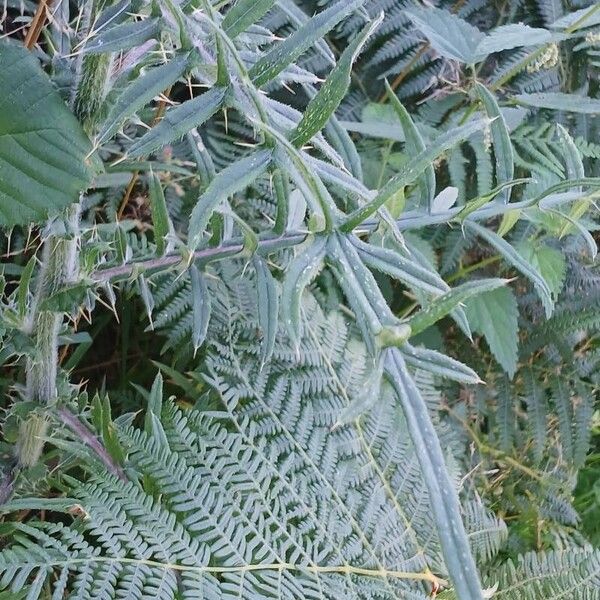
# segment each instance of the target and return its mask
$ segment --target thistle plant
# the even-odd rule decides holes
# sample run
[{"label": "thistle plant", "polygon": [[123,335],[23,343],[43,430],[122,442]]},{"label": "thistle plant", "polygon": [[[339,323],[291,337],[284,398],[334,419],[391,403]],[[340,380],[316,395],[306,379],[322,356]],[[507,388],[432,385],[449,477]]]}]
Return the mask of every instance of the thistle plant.
[{"label": "thistle plant", "polygon": [[[532,16],[521,3],[442,2],[436,3],[351,0],[313,4],[298,0],[83,1],[8,7],[7,35],[0,40],[0,109],[0,224],[5,230],[0,326],[6,463],[0,493],[3,514],[0,589],[30,598],[381,598],[534,599],[573,593],[580,599],[600,598],[600,555],[579,522],[572,494],[592,444],[598,381],[597,170],[597,51],[598,6],[581,0],[567,12],[542,1]],[[10,28],[17,17],[27,24],[25,38]]]}]

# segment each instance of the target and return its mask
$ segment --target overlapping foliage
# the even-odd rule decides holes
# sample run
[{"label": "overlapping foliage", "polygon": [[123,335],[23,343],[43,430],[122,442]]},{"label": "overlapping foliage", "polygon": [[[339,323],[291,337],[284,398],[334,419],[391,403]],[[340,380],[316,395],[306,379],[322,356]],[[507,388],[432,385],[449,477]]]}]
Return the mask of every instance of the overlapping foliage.
[{"label": "overlapping foliage", "polygon": [[[87,2],[59,4],[34,55],[16,39],[0,40],[5,116],[0,118],[0,225],[15,226],[6,240],[0,326],[7,401],[4,426],[6,466],[0,493],[7,516],[0,560],[1,586],[26,597],[229,598],[540,598],[571,593],[582,599],[600,597],[599,558],[577,512],[587,501],[571,502],[579,468],[587,474],[598,382],[600,294],[597,266],[598,129],[597,66],[599,7],[591,3],[528,3],[440,2],[436,6],[396,0],[342,0],[318,4],[288,0]],[[119,337],[107,367],[94,366]],[[175,395],[165,398],[163,376]]]}]

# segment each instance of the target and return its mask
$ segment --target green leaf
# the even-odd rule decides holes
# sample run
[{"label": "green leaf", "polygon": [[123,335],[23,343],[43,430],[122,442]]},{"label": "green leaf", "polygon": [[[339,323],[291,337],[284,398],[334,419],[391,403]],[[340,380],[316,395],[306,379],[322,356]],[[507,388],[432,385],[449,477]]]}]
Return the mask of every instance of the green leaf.
[{"label": "green leaf", "polygon": [[[508,129],[502,113],[494,96],[484,85],[477,83],[476,87],[479,97],[483,104],[488,117],[493,120],[490,125],[496,165],[496,177],[498,185],[509,182],[514,178],[514,156],[513,149]],[[501,197],[504,203],[509,203],[511,188],[509,187],[501,192]]]},{"label": "green leaf", "polygon": [[452,289],[443,295],[436,298],[428,305],[407,320],[407,324],[411,327],[412,336],[419,334],[458,307],[469,298],[497,288],[506,285],[507,281],[502,279],[482,279],[480,280],[470,281]]},{"label": "green leaf", "polygon": [[546,92],[544,93],[518,94],[513,97],[518,104],[540,108],[587,114],[600,114],[600,100],[578,95],[556,92]]},{"label": "green leaf", "polygon": [[550,290],[553,297],[557,299],[562,289],[566,274],[566,262],[563,253],[559,250],[550,247],[542,243],[536,243],[525,240],[517,243],[517,250],[522,257],[539,272],[546,282]]},{"label": "green leaf", "polygon": [[37,262],[36,256],[34,255],[29,260],[23,270],[20,277],[16,293],[17,307],[18,312],[21,317],[25,316],[27,311],[28,305],[27,301],[29,293],[30,284],[34,268]]},{"label": "green leaf", "polygon": [[292,63],[311,46],[328,32],[347,15],[363,4],[364,0],[340,0],[340,1],[319,13],[312,18],[303,26],[277,45],[270,51],[256,62],[250,70],[249,75],[254,84],[259,87],[276,77],[279,73]]},{"label": "green leaf", "polygon": [[204,343],[208,329],[212,307],[210,295],[204,274],[199,271],[195,265],[190,265],[189,272],[191,284],[192,308],[192,342],[195,354],[200,346]]},{"label": "green leaf", "polygon": [[148,154],[180,138],[209,119],[219,108],[222,104],[226,93],[226,88],[214,87],[205,93],[174,108],[168,109],[161,121],[132,145],[127,153],[130,158],[137,158]]},{"label": "green leaf", "polygon": [[278,326],[279,300],[276,283],[265,261],[256,254],[253,259],[253,264],[256,272],[257,282],[257,301],[259,326],[261,329],[263,338],[261,345],[261,361],[263,365],[269,361],[273,352]]},{"label": "green leaf", "polygon": [[[424,142],[420,134],[408,112],[402,104],[386,80],[385,83],[387,94],[403,128],[406,140],[406,152],[408,156],[413,156],[425,151],[426,147]],[[432,206],[435,195],[436,182],[435,171],[432,163],[425,170],[423,174],[418,180],[422,196],[430,214],[432,211]]]},{"label": "green leaf", "polygon": [[42,221],[78,199],[80,193],[88,187],[94,172],[100,170],[101,164],[96,156],[91,156],[92,145],[52,84],[41,68],[35,55],[13,41],[2,38],[0,42],[0,87],[2,94],[0,101],[0,227],[11,227],[15,225]]},{"label": "green leaf", "polygon": [[506,241],[495,233],[471,221],[467,220],[465,223],[465,227],[471,230],[485,240],[493,247],[511,264],[530,280],[533,284],[544,306],[547,317],[550,317],[553,311],[554,304],[550,287],[544,278],[536,268],[523,258],[521,254]]},{"label": "green leaf", "polygon": [[155,244],[159,255],[163,255],[166,250],[166,244],[165,239],[171,228],[170,220],[162,187],[160,180],[157,175],[151,171],[149,177],[149,195],[153,226]]},{"label": "green leaf", "polygon": [[466,301],[465,309],[471,328],[484,336],[493,355],[511,379],[516,373],[518,353],[518,308],[516,299],[510,287],[502,287],[471,298]]},{"label": "green leaf", "polygon": [[381,189],[376,197],[370,202],[351,213],[340,227],[341,231],[349,232],[366,220],[374,213],[390,198],[404,187],[415,181],[422,172],[429,167],[434,160],[442,153],[458,143],[465,140],[484,126],[487,121],[475,120],[453,129],[439,136],[433,145],[401,166],[399,172]]},{"label": "green leaf", "polygon": [[379,25],[383,18],[383,12],[372,22],[366,25],[345,49],[338,61],[316,95],[311,99],[303,114],[302,119],[290,135],[290,141],[294,146],[299,147],[306,143],[317,133],[322,129],[333,114],[346,94],[350,83],[351,68],[367,39]]},{"label": "green leaf", "polygon": [[524,178],[502,183],[488,193],[467,202],[459,212],[454,216],[452,220],[458,222],[464,222],[469,215],[490,202],[496,196],[504,190],[508,188],[509,189],[516,185],[530,182],[532,179]]},{"label": "green leaf", "polygon": [[160,34],[160,18],[150,18],[145,20],[120,24],[96,34],[86,43],[83,49],[83,54],[115,52],[129,49],[140,45],[150,39],[157,38]]},{"label": "green leaf", "polygon": [[143,107],[155,97],[159,95],[181,77],[190,66],[190,54],[186,53],[175,57],[167,63],[149,70],[143,75],[132,80],[124,89],[111,107],[108,115],[101,127],[97,139],[97,143],[101,144],[112,136],[122,125],[127,118]]},{"label": "green leaf", "polygon": [[260,150],[235,162],[218,173],[211,182],[194,207],[190,219],[188,247],[192,252],[197,248],[201,241],[213,212],[221,202],[234,193],[246,187],[260,176],[267,168],[271,160],[272,150]]},{"label": "green leaf", "polygon": [[223,30],[232,39],[244,31],[250,26],[258,22],[271,8],[274,4],[276,0],[238,0],[227,12],[221,24]]}]

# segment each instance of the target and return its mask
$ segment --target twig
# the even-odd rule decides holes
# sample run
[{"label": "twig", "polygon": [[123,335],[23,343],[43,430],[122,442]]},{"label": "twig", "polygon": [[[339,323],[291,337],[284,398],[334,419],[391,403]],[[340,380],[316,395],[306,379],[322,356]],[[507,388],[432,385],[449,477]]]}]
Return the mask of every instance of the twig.
[{"label": "twig", "polygon": [[86,445],[95,453],[111,474],[123,481],[127,481],[127,478],[122,468],[114,461],[100,441],[89,430],[79,419],[78,416],[73,413],[66,407],[61,407],[56,411],[59,417],[81,440]]},{"label": "twig", "polygon": [[[114,278],[130,276],[137,269],[150,270],[161,269],[184,262],[185,258],[180,254],[172,254],[161,257],[122,265],[115,267],[97,270],[91,274],[91,279],[96,282],[109,281]],[[233,256],[243,251],[245,244],[235,242],[200,250],[193,253],[194,260],[209,260],[214,261]],[[306,239],[307,234],[297,233],[275,238],[260,240],[257,247],[259,251],[274,250],[299,245]]]},{"label": "twig", "polygon": [[24,44],[27,49],[31,49],[37,42],[45,24],[46,20],[52,0],[41,0],[38,6],[27,33]]}]

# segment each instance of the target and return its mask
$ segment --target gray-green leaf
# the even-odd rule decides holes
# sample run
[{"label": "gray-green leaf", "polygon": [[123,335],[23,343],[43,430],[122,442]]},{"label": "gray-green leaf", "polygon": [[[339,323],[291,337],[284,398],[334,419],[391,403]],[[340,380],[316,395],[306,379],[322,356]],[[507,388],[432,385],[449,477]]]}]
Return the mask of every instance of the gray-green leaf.
[{"label": "gray-green leaf", "polygon": [[276,77],[279,73],[292,63],[311,46],[328,32],[347,15],[363,4],[364,0],[340,0],[340,1],[319,13],[312,18],[303,26],[277,45],[263,57],[258,60],[250,70],[249,74],[254,84],[259,87]]},{"label": "gray-green leaf", "polygon": [[516,372],[518,353],[518,309],[516,299],[510,287],[501,287],[471,298],[466,301],[465,311],[472,329],[483,335],[493,355],[506,372],[512,378]]},{"label": "gray-green leaf", "polygon": [[379,25],[383,18],[383,12],[374,21],[368,24],[363,29],[346,48],[319,91],[310,101],[298,125],[290,135],[290,142],[298,148],[307,142],[322,129],[339,105],[346,93],[350,83],[350,74],[352,66],[367,39]]},{"label": "gray-green leaf", "polygon": [[152,129],[133,144],[129,150],[128,155],[131,158],[141,157],[182,137],[194,128],[208,120],[220,107],[225,96],[226,88],[214,87],[205,93],[174,108],[168,110],[162,120]]},{"label": "gray-green leaf", "polygon": [[211,182],[194,207],[190,218],[188,247],[192,252],[198,247],[213,212],[219,203],[234,193],[244,188],[259,177],[267,168],[271,160],[272,150],[261,150],[237,161],[217,174]]},{"label": "gray-green leaf", "polygon": [[97,139],[99,144],[104,142],[116,132],[125,120],[178,80],[184,73],[189,65],[190,54],[188,53],[176,57],[165,64],[151,69],[142,76],[135,79],[127,85],[110,109],[109,113],[101,128]]}]

